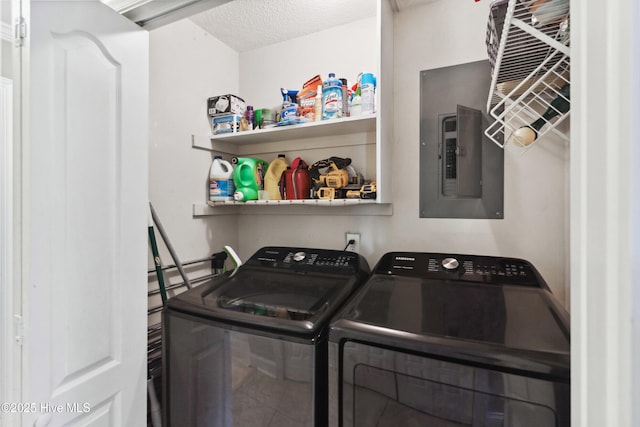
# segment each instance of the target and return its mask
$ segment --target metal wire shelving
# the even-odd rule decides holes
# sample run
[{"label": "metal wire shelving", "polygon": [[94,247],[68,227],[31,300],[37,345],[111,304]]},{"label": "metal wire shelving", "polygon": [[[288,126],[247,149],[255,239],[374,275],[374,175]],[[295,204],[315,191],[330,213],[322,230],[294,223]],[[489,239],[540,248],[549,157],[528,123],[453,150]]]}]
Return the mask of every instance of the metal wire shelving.
[{"label": "metal wire shelving", "polygon": [[551,132],[566,142],[568,135],[558,127],[568,116],[570,109],[570,23],[569,0],[499,0],[492,3],[487,29],[487,48],[492,70],[492,80],[486,109],[495,121],[485,130],[485,134],[500,147],[525,152]]}]

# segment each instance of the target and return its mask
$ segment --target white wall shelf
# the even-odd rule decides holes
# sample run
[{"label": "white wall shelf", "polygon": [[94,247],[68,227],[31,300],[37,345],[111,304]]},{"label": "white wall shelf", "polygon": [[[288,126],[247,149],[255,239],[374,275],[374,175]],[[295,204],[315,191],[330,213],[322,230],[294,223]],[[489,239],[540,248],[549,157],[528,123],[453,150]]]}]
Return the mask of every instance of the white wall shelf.
[{"label": "white wall shelf", "polygon": [[[191,135],[192,148],[210,151],[225,157],[256,157],[269,161],[281,152],[291,159],[301,157],[309,164],[334,156],[353,159],[351,165],[368,181],[375,181],[377,185],[377,196],[376,200],[340,199],[329,201],[320,200],[251,202],[237,203],[194,204],[193,216],[214,215],[234,213],[253,214],[263,210],[273,209],[279,214],[289,210],[293,213],[338,214],[374,214],[390,212],[391,192],[391,150],[393,139],[393,81],[393,9],[389,0],[377,0],[377,17],[357,21],[363,30],[358,34],[370,34],[368,47],[360,51],[360,60],[354,60],[353,49],[346,43],[341,46],[341,52],[347,60],[342,72],[349,78],[357,76],[358,72],[372,71],[377,79],[375,100],[376,114],[305,123],[234,133],[202,136]],[[255,105],[266,104],[263,87],[279,87],[282,80],[281,69],[274,67],[262,71],[260,85],[253,84],[255,80],[251,73],[263,64],[258,59],[261,55],[257,53],[244,59],[245,68],[240,70],[241,78],[248,79],[242,95]],[[314,58],[318,66],[326,62],[337,61],[333,51],[332,56]],[[339,30],[347,35],[351,27],[342,26]],[[305,81],[293,72],[293,77],[300,82]],[[331,66],[342,68],[339,63]]]},{"label": "white wall shelf", "polygon": [[341,206],[339,207],[360,205],[375,204],[375,200],[365,199],[338,199],[330,200],[308,199],[300,199],[298,200],[252,200],[244,202],[230,201],[226,201],[214,202],[210,201],[206,204],[213,207],[226,206],[276,206],[299,205],[321,206],[330,207]]},{"label": "white wall shelf", "polygon": [[307,200],[266,201],[228,202],[209,202],[205,204],[193,203],[193,217],[205,216],[226,215],[303,215],[307,214],[338,215],[388,216],[393,214],[392,204],[380,204],[373,200],[344,199],[322,200],[309,199]]},{"label": "white wall shelf", "polygon": [[236,144],[249,144],[277,142],[310,138],[329,137],[335,137],[349,134],[375,131],[376,125],[376,119],[375,115],[353,117],[284,126],[277,126],[265,129],[225,134],[215,135],[210,138],[213,142],[224,142]]},{"label": "white wall shelf", "polygon": [[351,147],[377,144],[375,135],[377,120],[375,114],[366,116],[353,117],[278,127],[228,134],[208,136],[191,135],[191,143],[193,148],[236,156],[251,156],[284,152]]},{"label": "white wall shelf", "polygon": [[354,147],[368,145],[376,146],[375,134],[371,132],[363,133],[346,134],[339,137],[332,137],[295,139],[262,143],[248,144],[235,144],[228,140],[211,139],[207,136],[191,135],[191,142],[192,148],[233,156],[258,156],[266,154],[293,152],[300,152],[309,150],[328,149],[341,149],[347,147]]}]

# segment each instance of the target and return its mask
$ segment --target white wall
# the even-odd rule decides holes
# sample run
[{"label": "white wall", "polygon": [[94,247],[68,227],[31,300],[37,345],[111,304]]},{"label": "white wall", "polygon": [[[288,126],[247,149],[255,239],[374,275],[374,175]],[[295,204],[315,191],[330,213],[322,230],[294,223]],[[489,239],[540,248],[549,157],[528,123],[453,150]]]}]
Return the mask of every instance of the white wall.
[{"label": "white wall", "polygon": [[371,72],[375,70],[377,57],[375,53],[376,33],[376,18],[372,17],[360,20],[348,25],[341,26],[240,54],[240,94],[249,103],[254,104],[255,108],[270,107],[283,102],[279,92],[281,87],[299,90],[304,82],[318,74],[325,78],[330,73],[335,73],[338,78],[347,78],[349,87],[355,82],[358,72]]},{"label": "white wall", "polygon": [[[208,172],[213,158],[211,153],[191,148],[191,134],[208,136],[211,132],[206,115],[206,102],[208,97],[223,93],[236,93],[238,89],[238,54],[188,20],[182,20],[150,32],[150,112],[149,195],[155,209],[181,262],[205,257],[222,249],[224,245],[238,246],[237,229],[237,219],[232,216],[192,218],[192,203],[205,203],[208,196]],[[156,230],[164,264],[173,263]],[[149,266],[153,265],[150,257]]]},{"label": "white wall", "polygon": [[[353,57],[336,48],[342,41],[353,47],[375,42],[370,17],[350,26],[349,38],[333,36],[325,32],[237,55],[186,20],[151,33],[152,86],[151,139],[151,193],[181,257],[200,256],[224,243],[237,241],[237,249],[243,260],[264,245],[285,245],[342,249],[346,231],[361,232],[361,252],[372,266],[386,251],[396,250],[453,252],[521,257],[530,261],[538,268],[560,301],[567,301],[567,149],[561,142],[549,140],[540,143],[523,157],[515,157],[509,152],[505,152],[505,220],[420,219],[418,210],[419,168],[419,72],[424,70],[486,59],[485,37],[488,3],[441,1],[400,11],[395,17],[395,137],[393,143],[393,216],[336,216],[320,207],[315,215],[284,215],[276,207],[270,215],[254,215],[246,209],[237,217],[217,216],[192,219],[191,202],[203,203],[206,199],[206,178],[210,154],[189,148],[188,135],[193,132],[208,132],[204,104],[207,95],[236,92],[257,108],[270,107],[280,102],[279,87],[298,88],[310,76],[332,72],[353,79],[358,71],[375,68],[376,58],[367,48]],[[308,161],[316,161],[333,153],[307,152]],[[334,60],[326,59],[327,51],[334,52]],[[346,52],[355,52],[357,48],[349,47]],[[361,162],[354,153],[354,163]]]},{"label": "white wall", "polygon": [[[318,215],[294,216],[266,216],[244,215],[239,218],[240,252],[244,258],[263,245],[278,244],[343,249],[345,231],[361,232],[361,252],[372,265],[388,250],[435,251],[512,256],[528,259],[539,269],[560,301],[566,302],[567,241],[566,230],[567,199],[566,170],[566,148],[561,142],[549,141],[540,144],[522,157],[516,158],[507,151],[505,155],[505,220],[420,219],[418,210],[419,168],[419,72],[424,70],[486,59],[485,37],[488,3],[441,1],[399,12],[395,17],[395,139],[393,143],[393,216],[326,216],[321,209]],[[264,58],[264,50],[241,54],[241,64],[252,63],[252,56]],[[307,51],[297,50],[301,62],[316,52],[314,48]],[[281,52],[287,50],[284,43],[278,46]],[[248,84],[241,79],[240,88]]]},{"label": "white wall", "polygon": [[[281,88],[299,90],[306,81],[319,74],[325,79],[332,72],[339,78],[347,78],[349,87],[355,82],[359,72],[375,72],[377,59],[375,47],[376,37],[376,17],[362,19],[348,25],[336,27],[287,41],[240,54],[240,95],[249,105],[253,105],[255,109],[276,107],[282,103]],[[324,149],[295,149],[295,142],[289,145],[292,150],[286,152],[288,162],[299,156],[309,164],[333,156],[352,158],[352,166],[371,180],[375,177],[375,133],[352,137],[350,141],[361,145],[344,148]],[[253,155],[269,162],[276,158],[281,149],[276,147],[274,152],[265,152],[271,149],[259,146]],[[327,146],[339,146],[342,142],[332,143],[336,139],[332,137]],[[251,247],[248,252],[243,252],[243,259],[254,253]],[[246,219],[251,222],[256,221],[256,216]],[[242,252],[244,246],[241,236],[240,243]],[[314,244],[305,242],[309,247]]]}]

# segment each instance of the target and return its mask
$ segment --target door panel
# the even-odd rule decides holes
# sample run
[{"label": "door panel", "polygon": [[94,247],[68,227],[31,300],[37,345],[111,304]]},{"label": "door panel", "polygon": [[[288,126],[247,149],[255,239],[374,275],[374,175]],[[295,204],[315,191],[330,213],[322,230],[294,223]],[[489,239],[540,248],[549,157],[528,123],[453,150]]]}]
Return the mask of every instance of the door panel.
[{"label": "door panel", "polygon": [[63,2],[33,1],[31,13],[28,190],[28,217],[29,241],[27,305],[25,401],[49,403],[62,411],[39,410],[40,414],[26,414],[25,426],[38,417],[49,425],[144,426],[146,413],[146,348],[147,174],[148,34],[99,2]]},{"label": "door panel", "polygon": [[482,137],[483,133],[482,124],[482,112],[479,110],[459,105],[457,107],[458,132],[457,137],[457,168],[459,173],[457,181],[457,197],[465,197],[478,198],[482,197]]},{"label": "door panel", "polygon": [[[53,240],[61,245],[62,251],[53,267],[51,281],[65,285],[52,294],[52,333],[62,338],[53,342],[53,365],[65,368],[55,371],[54,383],[59,388],[105,364],[113,363],[120,351],[115,321],[122,307],[115,295],[112,285],[117,280],[118,262],[117,248],[121,239],[114,220],[117,212],[123,209],[117,197],[119,166],[117,155],[121,150],[121,140],[109,130],[117,129],[117,118],[121,113],[116,103],[121,88],[118,83],[119,66],[111,63],[93,41],[83,33],[70,33],[66,36],[53,35],[55,70],[54,81],[57,91],[54,101],[56,115],[57,141],[65,141],[52,151],[49,161],[64,169],[64,173],[53,175],[60,181],[51,184],[59,191],[55,206],[52,226]],[[89,336],[103,337],[83,351],[77,351],[72,344],[81,342]],[[84,306],[81,310],[69,310],[66,301],[77,301],[77,307]],[[101,191],[94,191],[94,180],[86,177],[95,177]],[[106,218],[105,222],[98,225],[91,219]],[[85,111],[94,111],[88,118]],[[97,143],[89,143],[94,138]]]}]

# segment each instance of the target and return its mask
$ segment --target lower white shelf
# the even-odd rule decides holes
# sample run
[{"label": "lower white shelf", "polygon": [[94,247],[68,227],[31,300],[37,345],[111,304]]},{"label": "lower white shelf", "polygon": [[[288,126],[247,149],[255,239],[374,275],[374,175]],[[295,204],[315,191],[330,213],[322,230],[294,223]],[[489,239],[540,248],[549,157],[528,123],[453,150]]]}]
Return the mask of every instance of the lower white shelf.
[{"label": "lower white shelf", "polygon": [[330,200],[308,199],[301,199],[299,200],[253,200],[244,202],[230,201],[213,202],[211,201],[207,202],[208,205],[213,207],[222,206],[284,206],[299,205],[322,206],[348,206],[368,204],[376,204],[375,200],[359,199],[338,199]]},{"label": "lower white shelf", "polygon": [[266,215],[270,214],[279,215],[285,214],[292,215],[311,215],[315,214],[330,215],[392,215],[392,204],[377,204],[375,200],[353,199],[339,199],[329,200],[305,199],[303,200],[258,200],[243,202],[230,201],[216,202],[209,201],[205,204],[193,203],[193,216],[226,215],[251,215],[255,214]]}]

